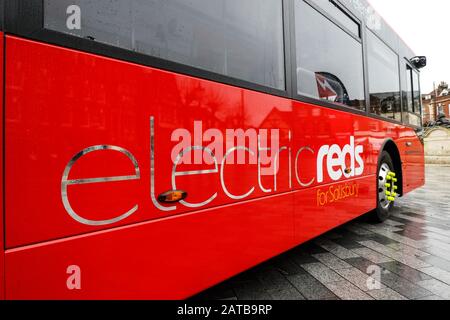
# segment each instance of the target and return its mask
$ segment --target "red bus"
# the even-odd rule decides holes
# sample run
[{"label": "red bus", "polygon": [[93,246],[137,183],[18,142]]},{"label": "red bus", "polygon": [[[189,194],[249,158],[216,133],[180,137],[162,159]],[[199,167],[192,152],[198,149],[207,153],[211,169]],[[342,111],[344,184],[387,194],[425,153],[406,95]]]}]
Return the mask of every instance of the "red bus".
[{"label": "red bus", "polygon": [[0,220],[0,298],[10,299],[184,299],[369,212],[380,223],[388,217],[396,198],[424,185],[424,148],[418,133],[421,127],[420,70],[426,63],[425,57],[417,57],[364,0],[194,0],[190,1],[174,0],[5,0],[1,2],[1,90],[3,109],[1,114],[2,216]]}]

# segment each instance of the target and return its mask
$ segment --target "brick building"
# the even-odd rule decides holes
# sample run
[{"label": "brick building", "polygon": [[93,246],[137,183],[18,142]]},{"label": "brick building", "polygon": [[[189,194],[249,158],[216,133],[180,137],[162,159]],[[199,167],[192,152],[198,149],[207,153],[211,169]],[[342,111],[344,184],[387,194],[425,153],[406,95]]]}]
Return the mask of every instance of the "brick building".
[{"label": "brick building", "polygon": [[422,95],[423,121],[424,124],[436,120],[439,114],[445,114],[446,118],[450,118],[450,90],[448,84],[445,82],[441,82],[434,92],[433,90],[431,93]]}]

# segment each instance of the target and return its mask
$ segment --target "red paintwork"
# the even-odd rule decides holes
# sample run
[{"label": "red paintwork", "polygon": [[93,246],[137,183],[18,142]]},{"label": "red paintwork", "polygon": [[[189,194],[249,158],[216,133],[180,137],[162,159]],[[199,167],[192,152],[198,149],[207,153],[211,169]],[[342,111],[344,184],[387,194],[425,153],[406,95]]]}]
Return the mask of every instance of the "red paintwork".
[{"label": "red paintwork", "polygon": [[[406,192],[424,184],[423,148],[412,129],[385,122],[226,85],[8,36],[6,48],[6,215],[6,299],[79,299],[108,298],[158,299],[187,297],[236,274],[373,209],[376,205],[375,174],[380,147],[389,137],[397,142],[402,156]],[[325,182],[304,189],[294,181],[293,188],[288,185],[287,153],[282,154],[277,193],[264,194],[258,186],[256,165],[226,166],[226,183],[233,194],[243,194],[254,186],[256,191],[245,200],[237,201],[229,199],[223,191],[217,174],[178,178],[178,187],[188,192],[190,202],[201,202],[217,192],[218,196],[212,203],[199,209],[190,209],[178,204],[177,211],[163,212],[155,208],[150,198],[150,137],[149,118],[155,116],[155,169],[156,195],[171,189],[171,151],[175,143],[170,140],[173,129],[186,128],[192,132],[194,121],[203,121],[204,129],[277,128],[281,129],[281,146],[290,146],[295,152],[305,145],[317,151],[324,145],[339,144],[342,148],[353,134],[357,145],[364,146],[365,171],[361,176],[335,183],[325,174]],[[80,224],[67,214],[61,200],[61,180],[63,171],[71,158],[82,149],[99,144],[115,145],[129,150],[137,159],[141,172],[141,180],[69,187],[69,197],[76,211],[90,219],[108,219],[128,210],[137,204],[140,208],[133,215],[112,225],[95,227]],[[76,162],[68,178],[77,179],[134,174],[133,166],[125,156],[110,151],[89,154]],[[350,198],[322,207],[317,205],[317,192],[346,182],[360,185],[358,199]],[[69,291],[66,286],[68,265],[79,265],[82,271],[82,290]],[[301,173],[302,179],[308,180],[314,175],[316,163],[305,157]],[[263,177],[263,185],[273,188],[273,177]],[[212,168],[192,165],[189,170],[202,170]],[[407,150],[405,144],[409,140],[415,145]],[[414,149],[419,155],[406,155]],[[294,136],[289,143],[289,129]]]},{"label": "red paintwork", "polygon": [[[5,292],[4,269],[4,230],[3,221],[4,221],[3,198],[3,169],[0,169],[0,300],[4,299]],[[3,66],[4,56],[4,37],[2,32],[0,32],[0,102],[3,109],[3,91],[4,85],[3,80],[4,64]],[[0,112],[0,168],[3,168],[3,112]]]}]

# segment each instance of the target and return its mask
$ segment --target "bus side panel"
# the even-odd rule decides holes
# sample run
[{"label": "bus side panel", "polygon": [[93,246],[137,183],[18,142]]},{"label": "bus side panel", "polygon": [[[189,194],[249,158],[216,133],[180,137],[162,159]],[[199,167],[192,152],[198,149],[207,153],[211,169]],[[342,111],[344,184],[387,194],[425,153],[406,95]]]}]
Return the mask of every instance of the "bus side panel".
[{"label": "bus side panel", "polygon": [[2,32],[0,32],[0,103],[2,107],[0,114],[0,300],[4,299],[5,288],[4,267],[4,250],[5,246],[4,241],[4,227],[3,223],[4,219],[4,207],[3,203],[4,199],[3,186],[4,181],[3,176],[4,169],[3,162],[3,146],[4,142],[3,135],[3,127],[4,123],[3,118],[3,113],[4,103],[3,95],[4,81],[3,83],[4,75],[4,37]]},{"label": "bus side panel", "polygon": [[[176,299],[185,298],[229,278],[266,260],[294,246],[292,234],[292,194],[288,194],[187,215],[110,230],[63,240],[10,250],[6,252],[7,299]],[[278,221],[285,221],[284,226]]]},{"label": "bus side panel", "polygon": [[335,185],[327,185],[313,189],[308,192],[299,192],[295,193],[295,230],[296,242],[300,244],[315,238],[370,211],[375,208],[376,203],[375,175],[347,181],[346,183]]}]

